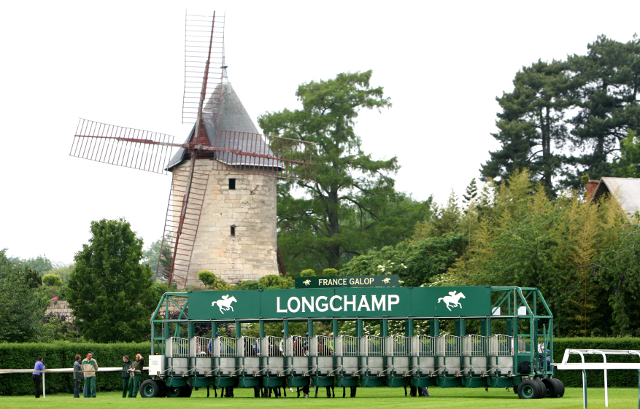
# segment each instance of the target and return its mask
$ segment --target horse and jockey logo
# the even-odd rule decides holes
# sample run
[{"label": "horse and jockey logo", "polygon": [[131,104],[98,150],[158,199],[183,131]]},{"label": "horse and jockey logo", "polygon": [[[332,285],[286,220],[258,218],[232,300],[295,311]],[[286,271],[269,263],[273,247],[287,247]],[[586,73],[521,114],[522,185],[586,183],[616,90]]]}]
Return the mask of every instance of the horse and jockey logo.
[{"label": "horse and jockey logo", "polygon": [[311,284],[311,280],[307,279],[308,280],[303,281],[303,283],[305,286],[309,286]]},{"label": "horse and jockey logo", "polygon": [[231,305],[232,302],[237,302],[236,298],[232,295],[230,298],[228,294],[221,297],[223,298],[212,302],[212,307],[217,303],[220,311],[223,315],[225,310],[226,311],[230,311],[228,310],[234,311],[233,307]]},{"label": "horse and jockey logo", "polygon": [[453,291],[449,292],[450,295],[438,299],[438,303],[440,303],[440,301],[444,301],[448,310],[451,311],[451,307],[455,308],[456,307],[460,307],[462,310],[462,306],[460,302],[459,303],[460,298],[466,298],[462,292],[457,293],[456,289]]},{"label": "horse and jockey logo", "polygon": [[391,279],[387,277],[388,278],[385,278],[382,280],[384,284],[389,284],[391,280]]}]

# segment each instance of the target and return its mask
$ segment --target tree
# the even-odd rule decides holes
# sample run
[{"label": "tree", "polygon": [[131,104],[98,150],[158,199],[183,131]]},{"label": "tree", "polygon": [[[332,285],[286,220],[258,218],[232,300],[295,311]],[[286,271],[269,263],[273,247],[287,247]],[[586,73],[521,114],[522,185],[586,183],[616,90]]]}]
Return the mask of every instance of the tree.
[{"label": "tree", "polygon": [[63,283],[60,277],[60,276],[53,274],[45,274],[42,278],[42,283],[47,286],[51,287],[55,286],[58,287],[63,285]]},{"label": "tree", "polygon": [[563,119],[566,109],[570,104],[568,93],[570,86],[569,76],[565,73],[566,63],[553,60],[551,63],[540,61],[524,68],[516,74],[514,81],[514,91],[496,99],[502,109],[496,124],[500,132],[492,134],[500,143],[502,148],[494,152],[490,152],[491,158],[481,169],[482,179],[494,178],[499,181],[506,180],[519,169],[529,168],[533,179],[541,181],[550,194],[554,191],[553,180],[561,166],[561,158],[554,148],[554,143],[561,147],[566,141],[568,132]]},{"label": "tree", "polygon": [[38,257],[25,260],[22,261],[22,263],[32,269],[38,271],[41,275],[53,269],[52,263],[50,261],[46,256],[38,256]]},{"label": "tree", "polygon": [[640,92],[640,41],[637,37],[625,44],[612,40],[601,34],[595,42],[588,45],[588,55],[574,55],[569,57],[568,61],[570,69],[574,74],[573,80],[577,114],[570,121],[574,128],[571,133],[574,138],[574,144],[586,153],[573,161],[577,167],[573,174],[569,174],[565,184],[575,188],[579,186],[581,173],[588,172],[593,179],[612,175],[611,163],[612,155],[618,147],[620,141],[626,137],[628,129],[640,130],[640,112],[636,98]]},{"label": "tree", "polygon": [[[165,268],[166,272],[170,270],[172,262],[172,252],[166,244],[164,248],[162,248],[162,238],[150,244],[151,245],[143,252],[143,263],[151,267],[153,273],[157,275],[158,261],[160,261],[160,266]],[[160,274],[163,276],[162,271]],[[159,256],[162,254],[162,257]]]},{"label": "tree", "polygon": [[629,129],[627,137],[620,142],[620,157],[614,160],[612,166],[613,170],[613,174],[615,177],[636,178],[640,178],[640,139],[635,131]]},{"label": "tree", "polygon": [[637,296],[640,289],[640,227],[636,225],[628,225],[620,230],[616,241],[601,254],[597,269],[599,282],[603,283],[608,293],[608,300],[613,312],[610,322],[613,334],[619,336],[631,335],[638,336],[638,324],[640,320],[640,301]]},{"label": "tree", "polygon": [[439,237],[428,237],[419,241],[413,241],[405,240],[394,247],[388,246],[378,250],[373,250],[364,255],[352,258],[340,271],[340,275],[398,275],[402,281],[404,286],[419,286],[429,284],[433,278],[445,273],[463,252],[465,247],[465,239],[461,233],[447,233]]},{"label": "tree", "polygon": [[0,251],[0,291],[3,295],[3,300],[0,304],[0,342],[38,342],[42,326],[42,319],[48,303],[40,297],[34,296],[33,290],[30,286],[27,270],[34,272],[21,266],[16,266],[6,255],[6,248]]},{"label": "tree", "polygon": [[75,323],[87,339],[99,342],[130,342],[148,339],[150,328],[149,316],[152,312],[157,300],[152,281],[152,272],[149,266],[139,264],[142,258],[142,239],[138,238],[124,219],[114,220],[103,220],[91,222],[91,238],[75,256],[75,268],[70,277],[68,284],[67,298],[76,318]]},{"label": "tree", "polygon": [[[376,229],[389,197],[395,197],[394,182],[389,175],[398,169],[397,159],[375,160],[361,150],[361,138],[354,133],[355,121],[361,109],[380,109],[391,106],[389,99],[384,97],[382,87],[371,88],[370,83],[371,71],[352,73],[343,73],[331,80],[306,83],[299,86],[296,95],[302,103],[302,109],[290,110],[262,115],[258,120],[261,127],[266,133],[316,143],[318,152],[316,158],[316,183],[298,182],[280,182],[278,207],[279,245],[287,260],[292,260],[298,257],[307,257],[315,263],[312,267],[321,268],[338,268],[346,257],[361,254],[377,235]],[[294,195],[296,186],[304,191],[304,196]],[[347,226],[345,220],[355,221]]]}]

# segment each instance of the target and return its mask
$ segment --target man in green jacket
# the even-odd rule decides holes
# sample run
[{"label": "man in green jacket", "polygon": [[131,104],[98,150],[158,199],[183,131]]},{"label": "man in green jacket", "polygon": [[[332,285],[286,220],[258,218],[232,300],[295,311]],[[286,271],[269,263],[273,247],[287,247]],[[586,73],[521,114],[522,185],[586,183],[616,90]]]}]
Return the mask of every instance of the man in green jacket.
[{"label": "man in green jacket", "polygon": [[[127,395],[129,385],[129,381],[131,377],[130,371],[131,363],[128,356],[126,355],[124,356],[123,356],[122,379],[122,383],[123,393],[122,397],[125,398]],[[129,395],[131,396],[131,394],[129,391]]]},{"label": "man in green jacket", "polygon": [[139,389],[141,376],[145,361],[143,357],[139,354],[135,354],[136,361],[132,363],[130,369],[133,373],[129,380],[129,397],[136,397]]},{"label": "man in green jacket", "polygon": [[93,357],[93,352],[88,352],[85,359],[82,362],[82,369],[84,373],[85,383],[85,388],[87,392],[86,398],[96,398],[96,376],[95,374],[98,369],[97,361]]}]

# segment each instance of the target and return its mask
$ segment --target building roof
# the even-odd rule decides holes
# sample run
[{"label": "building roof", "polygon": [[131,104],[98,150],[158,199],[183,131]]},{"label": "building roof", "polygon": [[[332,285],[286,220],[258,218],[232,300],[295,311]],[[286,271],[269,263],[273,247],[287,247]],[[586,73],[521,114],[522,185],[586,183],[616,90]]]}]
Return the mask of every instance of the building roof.
[{"label": "building roof", "polygon": [[[270,156],[275,156],[262,137],[256,136],[259,132],[230,83],[226,82],[217,86],[203,110],[203,122],[211,146]],[[240,155],[230,152],[215,151],[214,155],[215,159],[228,165],[240,166],[282,167],[277,161],[263,158]],[[212,108],[214,104],[213,100],[217,96],[222,86],[221,102],[219,108],[218,124],[214,125]],[[182,162],[185,158],[185,148],[180,148],[170,161],[168,166],[169,170]],[[185,142],[188,143],[194,135],[195,123]],[[240,132],[244,134],[223,133],[218,134],[217,130]]]},{"label": "building roof", "polygon": [[626,178],[602,177],[597,186],[593,195],[593,199],[597,199],[604,194],[607,193],[614,197],[624,211],[631,214],[635,214],[636,212],[640,212],[640,178]]}]

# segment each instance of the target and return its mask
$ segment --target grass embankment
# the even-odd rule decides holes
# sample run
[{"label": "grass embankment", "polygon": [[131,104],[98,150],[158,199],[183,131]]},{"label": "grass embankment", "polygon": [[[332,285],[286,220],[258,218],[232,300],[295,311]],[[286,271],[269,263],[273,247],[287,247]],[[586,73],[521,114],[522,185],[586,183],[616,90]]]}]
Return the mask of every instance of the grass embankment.
[{"label": "grass embankment", "polygon": [[[319,389],[319,397],[306,399],[296,398],[296,393],[287,392],[288,398],[258,398],[253,398],[253,390],[245,389],[235,389],[235,398],[214,398],[212,389],[210,398],[206,398],[206,388],[194,391],[191,398],[165,398],[143,399],[139,395],[135,403],[135,408],[173,409],[177,407],[202,408],[226,408],[249,407],[253,409],[273,407],[299,409],[301,405],[317,407],[334,408],[340,406],[352,408],[369,408],[378,407],[403,409],[408,408],[441,407],[466,409],[473,408],[582,408],[582,390],[578,388],[567,388],[565,396],[559,399],[519,400],[515,394],[502,389],[491,389],[487,392],[483,389],[450,388],[446,389],[430,387],[431,398],[419,398],[405,397],[403,388],[358,388],[358,398],[350,398],[342,398],[342,388],[335,388],[336,398],[328,400],[324,388]],[[32,396],[0,396],[0,408],[47,408],[66,409],[75,404],[88,405],[86,401],[75,402],[71,394],[55,394],[37,400]],[[638,390],[633,388],[609,388],[609,408],[638,408]],[[101,393],[89,403],[92,409],[125,407],[134,403],[129,399],[123,399],[118,391]],[[600,388],[589,388],[588,408],[604,408],[604,390]]]}]

